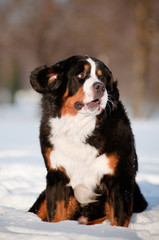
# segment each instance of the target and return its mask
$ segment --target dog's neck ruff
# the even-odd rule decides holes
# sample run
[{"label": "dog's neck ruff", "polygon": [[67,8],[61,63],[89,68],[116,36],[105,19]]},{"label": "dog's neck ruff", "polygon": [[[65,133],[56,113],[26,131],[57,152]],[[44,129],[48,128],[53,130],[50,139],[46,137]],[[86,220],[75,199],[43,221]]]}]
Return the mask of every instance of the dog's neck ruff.
[{"label": "dog's neck ruff", "polygon": [[66,138],[67,140],[73,143],[78,143],[76,144],[84,143],[86,138],[92,133],[95,128],[96,122],[96,117],[91,115],[84,115],[80,113],[76,114],[78,115],[73,116],[67,115],[60,117],[62,118],[55,117],[57,118],[51,118],[50,121],[51,131],[52,135],[50,139],[51,139],[56,143],[55,139],[60,138],[61,138],[61,140]]}]

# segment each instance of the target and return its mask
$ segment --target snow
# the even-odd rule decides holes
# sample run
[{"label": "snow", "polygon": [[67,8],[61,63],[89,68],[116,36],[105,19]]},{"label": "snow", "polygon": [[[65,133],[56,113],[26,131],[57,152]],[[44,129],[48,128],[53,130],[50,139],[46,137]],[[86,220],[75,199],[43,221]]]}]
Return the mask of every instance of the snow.
[{"label": "snow", "polygon": [[46,171],[40,151],[39,140],[38,141],[40,116],[37,103],[27,104],[25,101],[21,104],[17,104],[13,107],[7,106],[0,106],[0,240],[20,239],[23,240],[34,239],[43,240],[48,239],[55,240],[94,240],[111,239],[109,240],[122,239],[133,240],[142,239],[146,240],[159,239],[159,119],[145,120],[132,120],[132,126],[136,141],[136,145],[139,158],[139,171],[137,177],[137,181],[141,189],[149,204],[147,209],[144,213],[133,214],[130,224],[128,228],[111,226],[106,221],[102,224],[90,226],[80,225],[74,221],[67,221],[56,223],[52,223],[42,222],[36,215],[27,212],[34,202],[39,194],[45,187],[45,181]]}]

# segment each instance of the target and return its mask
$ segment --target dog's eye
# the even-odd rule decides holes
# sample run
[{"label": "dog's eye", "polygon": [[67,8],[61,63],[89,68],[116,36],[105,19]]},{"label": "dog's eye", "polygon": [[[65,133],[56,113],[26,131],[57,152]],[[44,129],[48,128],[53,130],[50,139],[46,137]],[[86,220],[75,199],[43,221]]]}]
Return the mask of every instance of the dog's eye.
[{"label": "dog's eye", "polygon": [[84,79],[86,77],[86,73],[84,72],[82,72],[78,74],[77,77],[79,79]]},{"label": "dog's eye", "polygon": [[102,75],[97,77],[104,83],[106,83],[106,80],[104,76]]}]

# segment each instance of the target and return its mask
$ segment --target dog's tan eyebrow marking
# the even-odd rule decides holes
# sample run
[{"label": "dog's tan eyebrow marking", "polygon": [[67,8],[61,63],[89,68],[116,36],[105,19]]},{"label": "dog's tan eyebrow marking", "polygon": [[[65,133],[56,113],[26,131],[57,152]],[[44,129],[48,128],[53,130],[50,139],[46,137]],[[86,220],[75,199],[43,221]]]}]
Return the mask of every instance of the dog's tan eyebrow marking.
[{"label": "dog's tan eyebrow marking", "polygon": [[100,76],[102,75],[102,72],[99,68],[97,71],[97,75]]},{"label": "dog's tan eyebrow marking", "polygon": [[89,70],[90,66],[87,64],[85,64],[84,67],[85,70]]}]

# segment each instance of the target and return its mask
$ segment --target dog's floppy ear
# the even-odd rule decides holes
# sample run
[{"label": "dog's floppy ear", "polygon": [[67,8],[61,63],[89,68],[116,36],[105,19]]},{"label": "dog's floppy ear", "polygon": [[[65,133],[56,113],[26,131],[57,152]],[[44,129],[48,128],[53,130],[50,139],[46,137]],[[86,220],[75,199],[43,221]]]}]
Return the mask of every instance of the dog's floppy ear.
[{"label": "dog's floppy ear", "polygon": [[43,94],[48,92],[51,88],[52,84],[55,80],[60,79],[62,74],[62,69],[60,64],[57,64],[50,67],[49,67],[46,65],[36,68],[35,70],[31,72],[30,78],[30,82],[34,90],[38,92]]}]

